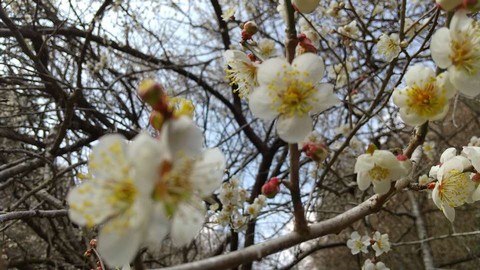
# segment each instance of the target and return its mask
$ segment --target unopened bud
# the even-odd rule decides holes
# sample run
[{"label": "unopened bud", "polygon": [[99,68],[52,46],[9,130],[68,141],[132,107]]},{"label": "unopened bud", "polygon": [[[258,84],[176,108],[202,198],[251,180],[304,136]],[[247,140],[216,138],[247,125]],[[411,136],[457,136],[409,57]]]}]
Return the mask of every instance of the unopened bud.
[{"label": "unopened bud", "polygon": [[408,41],[404,40],[402,42],[401,40],[400,46],[401,48],[405,48],[408,47],[408,43],[409,45]]},{"label": "unopened bud", "polygon": [[280,183],[279,179],[277,177],[273,177],[267,182],[263,185],[261,190],[263,195],[264,195],[269,198],[272,198],[276,196],[276,194],[278,194],[280,190],[280,186],[279,188]]},{"label": "unopened bud", "polygon": [[367,153],[371,155],[373,155],[373,154],[377,148],[374,144],[369,144],[367,148],[366,154]]},{"label": "unopened bud", "polygon": [[480,173],[475,173],[472,177],[472,181],[476,183],[480,183]]},{"label": "unopened bud", "polygon": [[258,32],[258,27],[256,23],[252,21],[247,21],[243,26],[243,31],[244,31],[251,36],[252,36]]},{"label": "unopened bud", "polygon": [[310,158],[314,161],[318,163],[320,163],[324,161],[328,155],[328,150],[326,145],[322,143],[309,142],[304,145],[302,149],[305,153],[306,156]]},{"label": "unopened bud", "polygon": [[408,157],[406,155],[400,154],[396,156],[396,159],[399,161],[404,161],[408,160]]},{"label": "unopened bud", "polygon": [[138,89],[138,93],[141,99],[155,110],[162,111],[166,109],[167,103],[167,97],[164,88],[158,83],[151,79],[147,79],[142,81],[139,85]]},{"label": "unopened bud", "polygon": [[157,111],[152,111],[150,115],[149,121],[153,128],[154,128],[157,130],[161,130],[162,127],[165,121],[165,118],[163,114]]},{"label": "unopened bud", "polygon": [[435,188],[436,184],[436,182],[431,182],[426,184],[427,188],[427,189],[432,190]]},{"label": "unopened bud", "polygon": [[90,257],[92,254],[92,249],[89,249],[85,251],[84,256],[85,257]]}]

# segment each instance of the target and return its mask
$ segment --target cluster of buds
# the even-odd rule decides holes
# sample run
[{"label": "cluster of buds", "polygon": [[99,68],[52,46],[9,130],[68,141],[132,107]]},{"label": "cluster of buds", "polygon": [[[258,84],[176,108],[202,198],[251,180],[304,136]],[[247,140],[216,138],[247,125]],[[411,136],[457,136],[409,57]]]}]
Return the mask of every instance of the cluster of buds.
[{"label": "cluster of buds", "polygon": [[[266,204],[266,199],[264,195],[259,196],[250,204],[244,207],[247,201],[248,193],[245,189],[241,188],[237,179],[233,179],[223,184],[220,191],[219,198],[222,208],[215,214],[215,222],[223,226],[229,225],[234,231],[240,231],[245,228],[249,220],[253,220],[259,215],[261,210]],[[215,211],[219,210],[219,205],[215,204],[210,207],[210,210]]]},{"label": "cluster of buds", "polygon": [[277,178],[277,177],[273,177],[263,185],[261,190],[263,195],[264,195],[269,198],[274,198],[280,191],[280,179]]},{"label": "cluster of buds", "polygon": [[300,33],[297,37],[299,42],[298,44],[299,48],[297,49],[299,54],[307,53],[309,52],[317,54],[317,50],[313,43],[304,33]]},{"label": "cluster of buds", "polygon": [[[89,243],[89,247],[84,254],[85,257],[91,257],[94,253],[94,249],[98,248],[97,247],[97,240],[95,239],[91,239]],[[96,258],[98,259],[96,263],[96,268],[94,269],[92,268],[91,270],[104,270],[104,269],[101,262],[100,263],[100,258]]]},{"label": "cluster of buds", "polygon": [[152,107],[153,111],[152,111],[149,119],[150,123],[155,129],[160,130],[166,121],[173,118],[178,118],[182,116],[193,117],[194,107],[191,101],[177,97],[169,97],[166,92],[163,86],[151,79],[148,79],[141,82],[138,88],[138,94],[143,101]]},{"label": "cluster of buds", "polygon": [[244,41],[251,40],[254,34],[256,34],[258,31],[258,27],[256,23],[252,21],[248,21],[241,25],[242,29],[241,36],[242,34],[242,40]]}]

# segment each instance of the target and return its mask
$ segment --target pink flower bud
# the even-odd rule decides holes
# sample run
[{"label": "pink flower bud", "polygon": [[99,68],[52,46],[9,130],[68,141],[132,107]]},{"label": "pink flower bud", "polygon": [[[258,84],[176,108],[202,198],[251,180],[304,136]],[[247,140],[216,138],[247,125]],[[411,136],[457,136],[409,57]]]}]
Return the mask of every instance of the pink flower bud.
[{"label": "pink flower bud", "polygon": [[406,155],[400,154],[396,156],[397,160],[400,161],[404,161],[408,160],[408,157]]},{"label": "pink flower bud", "polygon": [[310,158],[314,161],[319,163],[324,161],[328,155],[328,149],[326,145],[322,143],[310,142],[309,142],[304,145],[302,149],[305,153],[306,156]]},{"label": "pink flower bud", "polygon": [[148,79],[141,82],[137,90],[138,93],[141,99],[155,110],[160,111],[165,111],[168,107],[167,97],[163,86],[151,79]]},{"label": "pink flower bud", "polygon": [[276,195],[280,190],[280,186],[279,188],[280,183],[279,179],[277,177],[273,177],[263,185],[261,190],[263,195],[264,195],[269,198],[272,198],[276,196]]}]

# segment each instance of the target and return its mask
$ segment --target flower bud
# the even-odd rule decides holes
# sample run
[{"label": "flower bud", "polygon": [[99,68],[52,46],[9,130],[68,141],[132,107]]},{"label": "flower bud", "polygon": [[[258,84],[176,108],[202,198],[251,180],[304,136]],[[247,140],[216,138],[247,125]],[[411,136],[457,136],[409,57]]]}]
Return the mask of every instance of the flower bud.
[{"label": "flower bud", "polygon": [[274,198],[279,191],[280,191],[280,186],[279,188],[280,183],[279,179],[277,177],[273,177],[267,182],[263,185],[261,190],[263,195],[264,195],[269,198]]},{"label": "flower bud", "polygon": [[309,52],[317,54],[317,50],[310,39],[303,33],[302,33],[297,36],[299,42],[298,45],[299,46],[301,47],[299,51],[302,53],[306,53]]},{"label": "flower bud", "polygon": [[243,26],[243,31],[252,36],[257,33],[258,29],[258,27],[256,23],[252,21],[247,21]]},{"label": "flower bud", "polygon": [[95,239],[91,239],[89,243],[90,248],[96,248],[97,246],[97,240]]},{"label": "flower bud", "polygon": [[480,173],[475,173],[472,177],[472,181],[476,183],[480,183]]},{"label": "flower bud", "polygon": [[436,184],[435,182],[429,182],[431,183],[427,183],[427,189],[432,190],[435,188]]},{"label": "flower bud", "polygon": [[148,80],[144,80],[140,83],[137,91],[141,99],[155,110],[164,111],[168,105],[167,102],[167,97],[164,88],[158,83],[150,79],[146,79]]},{"label": "flower bud", "polygon": [[292,3],[294,5],[295,9],[302,13],[306,14],[311,13],[316,9],[319,4],[319,1],[321,0],[293,0]]},{"label": "flower bud", "polygon": [[153,128],[154,128],[157,130],[161,130],[162,127],[165,121],[165,118],[163,114],[157,111],[152,111],[149,118],[149,121]]},{"label": "flower bud", "polygon": [[322,143],[311,142],[307,142],[303,147],[302,149],[305,153],[306,156],[310,158],[314,161],[318,163],[322,162],[327,158],[328,154],[328,150],[326,145]]}]

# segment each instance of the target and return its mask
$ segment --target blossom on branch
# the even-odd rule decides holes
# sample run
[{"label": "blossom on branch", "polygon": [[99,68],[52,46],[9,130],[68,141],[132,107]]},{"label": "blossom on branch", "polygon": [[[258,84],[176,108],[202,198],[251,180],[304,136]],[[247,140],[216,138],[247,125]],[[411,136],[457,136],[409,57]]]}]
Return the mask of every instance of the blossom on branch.
[{"label": "blossom on branch", "polygon": [[231,83],[237,86],[235,92],[238,92],[239,96],[242,97],[248,96],[252,89],[258,85],[257,80],[257,72],[258,64],[250,60],[248,56],[244,52],[237,50],[226,50],[223,55],[228,67],[226,70],[227,76]]},{"label": "blossom on branch", "polygon": [[390,268],[386,267],[386,266],[383,262],[377,261],[379,262],[374,263],[369,259],[367,259],[364,263],[363,267],[362,265],[362,270],[390,270]]},{"label": "blossom on branch", "polygon": [[433,60],[440,68],[448,70],[448,77],[454,87],[466,96],[471,98],[477,96],[480,92],[480,28],[479,24],[467,16],[467,12],[463,10],[455,12],[450,24],[450,28],[443,27],[436,31],[432,38],[430,48]]},{"label": "blossom on branch", "polygon": [[381,234],[380,232],[376,231],[373,236],[372,241],[373,242],[372,247],[375,251],[375,256],[377,257],[384,253],[388,253],[391,249],[388,234]]},{"label": "blossom on branch", "polygon": [[306,53],[294,59],[293,63],[289,64],[284,58],[273,58],[264,62],[259,66],[257,78],[259,85],[249,97],[249,105],[253,114],[262,119],[267,120],[272,120],[278,116],[276,128],[280,138],[289,143],[296,143],[301,141],[312,131],[312,120],[308,113],[319,113],[337,104],[339,100],[333,93],[333,85],[329,84],[319,84],[325,73],[323,61],[319,56],[310,53]]},{"label": "blossom on branch", "polygon": [[374,192],[381,195],[386,194],[390,189],[392,180],[393,182],[407,175],[408,173],[397,158],[390,151],[384,150],[374,150],[373,152],[360,155],[355,164],[354,172],[357,173],[357,183],[360,190],[366,190],[372,182],[373,186]]},{"label": "blossom on branch", "polygon": [[347,242],[347,246],[351,251],[352,255],[355,255],[359,253],[359,252],[368,253],[368,246],[370,246],[370,237],[366,236],[360,236],[358,232],[354,231],[351,235],[350,239]]},{"label": "blossom on branch", "polygon": [[416,65],[409,69],[404,77],[407,85],[403,90],[395,89],[393,93],[393,102],[400,107],[400,115],[402,119],[406,124],[414,126],[422,124],[429,120],[431,121],[441,119],[447,114],[449,107],[449,99],[454,96],[455,90],[448,79],[448,71],[435,77],[435,72],[430,68],[420,65]]},{"label": "blossom on branch", "polygon": [[379,39],[377,43],[377,47],[378,53],[386,60],[384,61],[390,62],[397,57],[401,51],[400,40],[399,35],[397,34],[392,34],[388,35],[386,34],[382,34]]}]

